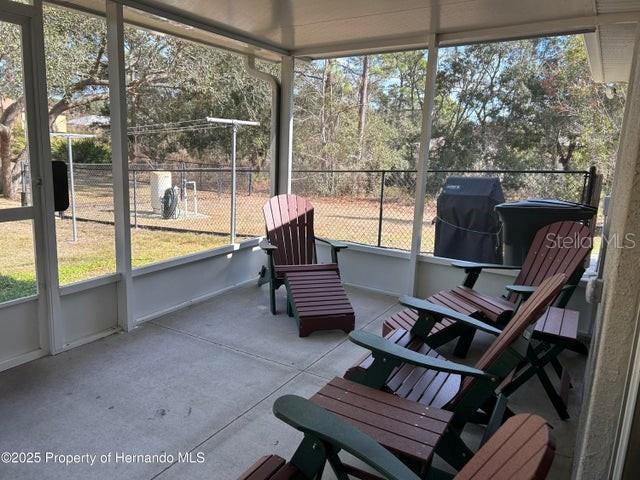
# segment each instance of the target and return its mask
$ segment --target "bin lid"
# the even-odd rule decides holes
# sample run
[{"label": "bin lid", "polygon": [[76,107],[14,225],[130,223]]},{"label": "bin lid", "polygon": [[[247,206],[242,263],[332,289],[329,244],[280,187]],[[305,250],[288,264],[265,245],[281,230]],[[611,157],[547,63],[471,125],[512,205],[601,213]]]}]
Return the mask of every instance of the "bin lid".
[{"label": "bin lid", "polygon": [[580,210],[595,211],[595,207],[589,205],[573,202],[554,199],[543,199],[535,198],[533,199],[529,199],[499,204],[494,207],[498,210],[513,209],[533,209],[556,210]]},{"label": "bin lid", "polygon": [[461,196],[482,197],[492,198],[499,201],[504,201],[504,199],[499,178],[491,177],[475,177],[451,176],[447,178],[442,190],[441,195]]}]

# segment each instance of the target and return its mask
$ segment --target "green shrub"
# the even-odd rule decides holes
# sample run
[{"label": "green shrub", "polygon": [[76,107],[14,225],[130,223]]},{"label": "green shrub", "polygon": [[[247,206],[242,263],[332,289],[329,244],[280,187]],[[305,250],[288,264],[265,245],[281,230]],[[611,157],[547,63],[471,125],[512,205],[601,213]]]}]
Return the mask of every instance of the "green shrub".
[{"label": "green shrub", "polygon": [[[72,148],[73,152],[73,161],[79,163],[87,163],[100,164],[111,163],[111,150],[109,145],[105,142],[101,140],[93,138],[82,138],[73,140]],[[67,161],[68,156],[67,145],[67,140],[63,137],[53,138],[51,143],[52,158],[55,160]]]}]

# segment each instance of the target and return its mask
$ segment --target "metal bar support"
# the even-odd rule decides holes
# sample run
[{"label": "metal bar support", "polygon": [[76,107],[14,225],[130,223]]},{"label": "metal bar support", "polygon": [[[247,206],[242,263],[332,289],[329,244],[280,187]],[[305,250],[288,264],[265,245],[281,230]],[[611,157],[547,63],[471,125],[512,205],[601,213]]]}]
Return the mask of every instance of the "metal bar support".
[{"label": "metal bar support", "polygon": [[383,170],[381,177],[380,195],[379,202],[379,214],[378,225],[377,246],[380,247],[381,245],[382,229],[384,206],[384,200],[385,178],[385,173]]},{"label": "metal bar support", "polygon": [[237,173],[236,169],[237,165],[236,151],[237,145],[237,136],[238,124],[233,122],[232,129],[232,152],[231,159],[232,167],[231,194],[230,229],[230,242],[233,244],[236,240],[236,203]]},{"label": "metal bar support", "polygon": [[72,241],[75,242],[77,241],[77,227],[76,208],[75,185],[74,175],[73,154],[72,139],[69,135],[67,138],[67,151],[68,155],[69,175],[70,184],[71,202],[72,228]]}]

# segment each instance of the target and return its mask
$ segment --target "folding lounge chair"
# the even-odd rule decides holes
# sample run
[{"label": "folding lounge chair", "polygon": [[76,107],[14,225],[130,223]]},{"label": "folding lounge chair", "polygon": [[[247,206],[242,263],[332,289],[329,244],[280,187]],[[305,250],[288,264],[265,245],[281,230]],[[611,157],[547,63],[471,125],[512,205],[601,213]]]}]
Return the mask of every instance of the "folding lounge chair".
[{"label": "folding lounge chair", "polygon": [[[392,480],[416,480],[420,478],[390,452],[370,437],[335,415],[298,396],[286,395],[277,399],[273,408],[275,416],[305,434],[304,438],[289,462],[276,455],[263,456],[241,476],[239,480],[278,480],[297,479],[320,480],[327,462],[339,479],[347,479],[351,476],[370,480],[377,478]],[[521,414],[511,418],[490,438],[455,476],[432,469],[430,478],[454,478],[460,480],[545,479],[555,456],[554,442],[550,435],[550,428],[542,418],[534,415]],[[338,455],[340,451],[345,451],[361,461],[373,470],[375,474],[358,469],[344,463]]]},{"label": "folding lounge chair", "polygon": [[[428,298],[428,301],[490,323],[502,328],[510,319],[521,302],[526,299],[543,280],[558,273],[567,275],[567,284],[554,302],[555,306],[565,308],[584,271],[584,261],[591,248],[591,233],[586,225],[571,221],[563,221],[551,224],[538,230],[522,267],[457,261],[450,263],[453,267],[465,269],[466,277],[462,285],[449,291],[442,291]],[[429,333],[428,338],[423,338],[434,348],[459,337],[455,350],[456,356],[465,357],[472,341],[475,331],[450,318],[442,318]],[[473,288],[481,273],[486,268],[506,270],[521,269],[514,284],[505,286],[507,292],[504,297],[494,297],[480,293]],[[383,324],[383,335],[387,335],[391,330],[398,329],[411,330],[418,317],[415,308],[408,308],[388,318]],[[568,348],[586,354],[586,347],[576,340]],[[410,299],[407,306],[412,307]]]},{"label": "folding lounge chair", "polygon": [[[412,338],[409,332],[402,330],[393,331],[387,339],[361,331],[353,332],[350,336],[351,341],[371,351],[370,355],[345,374],[345,379],[433,408],[442,408],[453,413],[450,425],[452,431],[459,433],[467,422],[481,420],[490,423],[501,422],[503,412],[491,415],[495,406],[496,392],[499,386],[520,363],[525,360],[530,343],[529,331],[535,321],[560,291],[565,282],[565,274],[558,274],[545,280],[519,309],[512,320],[502,331],[479,321],[425,301],[421,307],[419,324],[424,323],[426,331],[440,318],[449,315],[468,326],[498,336],[473,368],[447,361],[418,338]],[[464,459],[446,458],[448,447],[455,439],[451,437],[435,451],[454,467]],[[339,387],[347,391],[348,385]]]},{"label": "folding lounge chair", "polygon": [[[300,329],[300,336],[305,336],[313,331],[323,329],[341,329],[347,332],[353,330],[355,318],[354,312],[341,283],[337,261],[338,252],[348,247],[343,244],[322,239],[314,235],[314,208],[305,198],[294,195],[283,194],[274,197],[262,207],[266,225],[266,239],[261,242],[260,247],[268,254],[268,268],[262,270],[259,284],[270,283],[270,313],[276,314],[275,292],[280,286],[285,285],[288,293],[287,306],[288,315],[297,317]],[[330,244],[332,263],[324,264],[317,263],[316,240]]]}]

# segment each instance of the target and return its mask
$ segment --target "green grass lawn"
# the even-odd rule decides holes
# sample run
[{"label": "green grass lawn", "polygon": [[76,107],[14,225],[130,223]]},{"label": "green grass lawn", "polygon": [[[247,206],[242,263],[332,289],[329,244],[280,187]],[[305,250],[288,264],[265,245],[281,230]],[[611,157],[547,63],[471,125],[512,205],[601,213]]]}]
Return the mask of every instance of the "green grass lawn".
[{"label": "green grass lawn", "polygon": [[[220,196],[209,198],[203,195],[200,210],[206,214],[195,222],[187,220],[148,220],[149,225],[161,224],[187,230],[180,232],[153,230],[146,228],[132,229],[132,264],[135,268],[229,244],[229,237],[225,235],[196,233],[188,229],[204,228],[224,230],[228,225],[227,209]],[[71,242],[71,220],[56,219],[56,225],[60,284],[64,285],[115,272],[114,226],[95,222],[78,221],[78,241]],[[356,198],[323,198],[312,198],[316,212],[315,226],[317,236],[372,245],[377,245],[379,207],[376,201]],[[35,294],[37,289],[31,220],[16,222],[0,223],[0,303]],[[413,215],[412,206],[402,202],[389,203],[385,205],[381,242],[382,247],[406,249],[410,246]],[[265,198],[246,196],[238,199],[238,229],[240,234],[261,235],[264,229],[261,208]],[[422,252],[433,252],[434,228],[430,221],[435,214],[435,205],[427,204],[425,211],[423,229]],[[0,208],[14,206],[18,204],[0,199]],[[600,239],[595,237],[592,256],[600,249]]]},{"label": "green grass lawn", "polygon": [[[115,272],[114,226],[84,222],[78,222],[78,242],[71,242],[71,221],[58,219],[56,223],[59,264],[59,284],[64,285]],[[36,283],[36,272],[31,221],[0,223],[0,303],[35,294],[37,290]],[[132,229],[132,265],[136,267],[217,247],[228,243],[228,237],[190,233],[179,233],[137,229]]]}]

